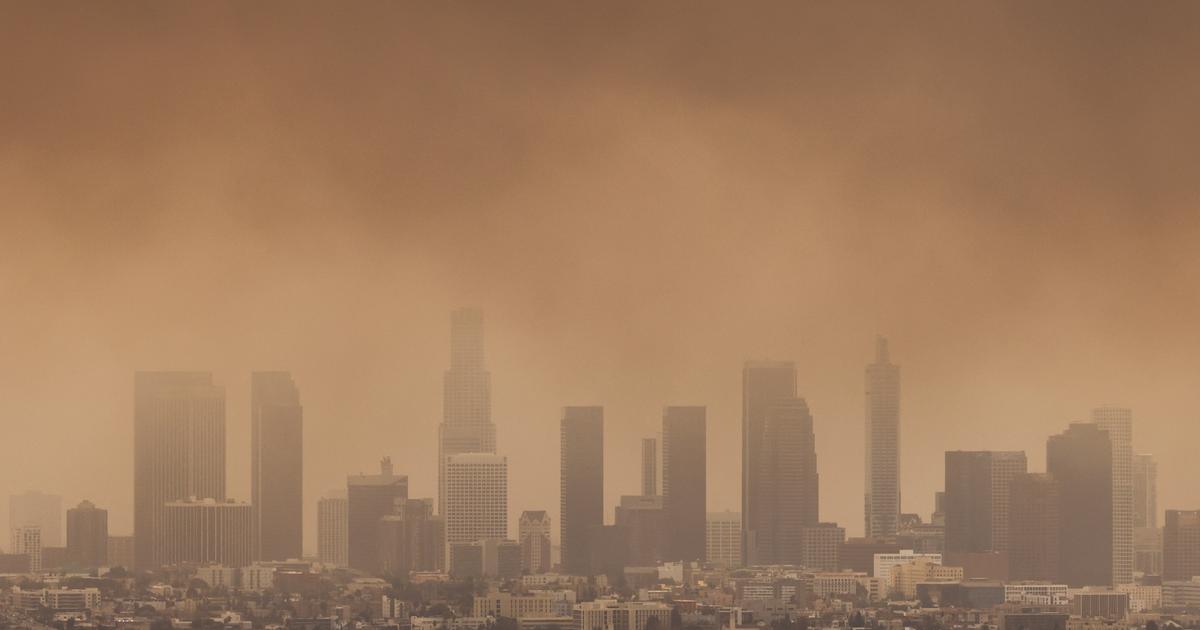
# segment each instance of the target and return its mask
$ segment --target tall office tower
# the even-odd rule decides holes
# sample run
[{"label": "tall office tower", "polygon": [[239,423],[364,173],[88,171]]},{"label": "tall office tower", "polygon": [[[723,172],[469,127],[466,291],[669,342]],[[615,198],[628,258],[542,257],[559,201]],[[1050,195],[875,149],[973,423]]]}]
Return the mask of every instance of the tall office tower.
[{"label": "tall office tower", "polygon": [[1163,528],[1157,527],[1134,528],[1134,547],[1135,561],[1134,570],[1146,576],[1161,576],[1163,571]]},{"label": "tall office tower", "polygon": [[11,553],[19,555],[27,555],[29,559],[29,571],[36,573],[41,572],[43,565],[43,548],[41,527],[35,523],[15,526],[11,531]]},{"label": "tall office tower", "polygon": [[765,428],[769,410],[778,401],[796,398],[796,372],[793,362],[765,361],[747,361],[743,369],[742,467],[742,556],[744,564],[751,566],[760,563],[755,554],[758,543],[759,531],[762,526],[761,509],[762,488],[761,479]]},{"label": "tall office tower", "polygon": [[1027,473],[1027,462],[1024,452],[980,451],[947,451],[945,455],[945,496],[944,500],[945,536],[945,552],[951,553],[1007,552],[1008,540],[1010,496],[1010,482],[1014,475]]},{"label": "tall office tower", "polygon": [[37,491],[30,491],[23,494],[10,496],[10,504],[9,519],[10,531],[15,528],[35,524],[41,528],[41,542],[44,547],[57,547],[62,545],[62,499],[60,495],[47,494]]},{"label": "tall office tower", "polygon": [[446,534],[445,547],[448,557],[445,566],[451,566],[455,546],[472,543],[484,539],[507,539],[508,514],[507,509],[507,457],[486,453],[458,453],[447,458],[445,483],[446,499],[444,516]]},{"label": "tall office tower", "polygon": [[642,438],[642,492],[643,496],[653,496],[658,494],[658,442],[657,438]]},{"label": "tall office tower", "polygon": [[381,571],[385,574],[403,578],[407,577],[410,571],[437,571],[442,568],[445,555],[444,546],[445,534],[443,518],[433,514],[433,498],[397,500],[393,513],[381,518],[379,525],[379,547],[381,559]]},{"label": "tall office tower", "polygon": [[231,500],[221,501],[205,498],[169,502],[164,505],[161,528],[155,538],[156,544],[155,557],[164,565],[217,563],[229,567],[244,567],[252,562],[252,512],[250,504]]},{"label": "tall office tower", "polygon": [[522,512],[519,521],[519,540],[521,547],[521,564],[522,570],[530,574],[539,574],[548,573],[551,569],[551,520],[545,510],[532,511],[528,510]]},{"label": "tall office tower", "polygon": [[603,408],[598,406],[576,406],[563,408],[560,424],[560,540],[563,572],[574,575],[591,575],[589,538],[593,528],[603,525],[603,441],[604,427]]},{"label": "tall office tower", "polygon": [[1158,528],[1157,517],[1157,462],[1152,454],[1137,454],[1134,459],[1132,476],[1134,504],[1133,511],[1133,528]]},{"label": "tall office tower", "polygon": [[865,535],[869,538],[893,536],[897,533],[900,508],[900,367],[890,362],[887,339],[881,336],[876,339],[876,362],[867,366],[865,378],[866,421],[865,426],[865,495],[864,499]]},{"label": "tall office tower", "polygon": [[945,522],[945,511],[944,507],[945,491],[936,491],[934,495],[934,510],[931,514],[930,523],[934,525],[940,525],[944,526]]},{"label": "tall office tower", "polygon": [[1095,424],[1073,423],[1064,433],[1050,437],[1047,442],[1047,472],[1057,480],[1060,500],[1059,509],[1060,534],[1058,579],[1072,587],[1113,585],[1112,555],[1103,551],[1112,549],[1113,530],[1112,483],[1113,446],[1108,433]]},{"label": "tall office tower", "polygon": [[760,468],[759,491],[755,499],[759,521],[754,556],[756,564],[802,564],[804,555],[804,528],[817,525],[819,521],[819,485],[812,417],[804,398],[780,399],[767,407],[763,433],[763,444],[758,464]]},{"label": "tall office tower", "polygon": [[702,406],[668,406],[663,411],[663,505],[665,516],[673,531],[665,550],[665,560],[703,561],[705,551],[706,507],[706,408]]},{"label": "tall office tower", "polygon": [[1108,433],[1112,442],[1112,507],[1113,511],[1112,524],[1112,584],[1117,585],[1133,582],[1133,537],[1134,515],[1133,472],[1134,455],[1132,447],[1132,411],[1127,408],[1105,406],[1092,410],[1092,421]]},{"label": "tall office tower", "polygon": [[665,557],[670,534],[675,532],[668,530],[668,522],[663,505],[663,497],[642,495],[630,496],[621,496],[620,502],[615,511],[615,524],[623,528],[627,537],[628,551],[626,559],[630,566],[657,566]]},{"label": "tall office tower", "polygon": [[802,550],[799,564],[809,569],[832,572],[837,571],[840,563],[840,549],[845,542],[845,530],[834,523],[825,522],[802,527]]},{"label": "tall office tower", "polygon": [[109,535],[106,552],[108,566],[113,567],[122,567],[128,569],[133,567],[135,563],[135,544],[134,537],[129,535],[123,536],[113,536]]},{"label": "tall office tower", "polygon": [[361,474],[349,476],[347,480],[347,562],[349,567],[368,572],[379,571],[378,534],[378,523],[383,516],[391,514],[396,500],[408,498],[408,476],[395,474],[390,457],[385,457],[380,461],[381,473],[374,475]]},{"label": "tall office tower", "polygon": [[732,568],[740,567],[742,563],[741,552],[741,514],[727,510],[723,512],[711,512],[707,515],[706,532],[706,557],[707,561],[719,567]]},{"label": "tall office tower", "polygon": [[336,490],[328,493],[317,501],[317,525],[318,559],[323,563],[341,567],[348,566],[348,502],[346,490]]},{"label": "tall office tower", "polygon": [[226,455],[225,391],[223,387],[214,385],[210,372],[138,372],[135,376],[134,443],[134,515],[135,561],[138,568],[151,569],[162,565],[162,559],[154,553],[162,547],[156,543],[156,536],[163,526],[165,503],[203,496],[222,502],[226,497],[225,473]]},{"label": "tall office tower", "polygon": [[1015,580],[1058,581],[1060,520],[1059,512],[1060,500],[1058,483],[1051,475],[1043,473],[1024,473],[1015,475],[1010,479],[1009,496],[1009,527],[1008,536],[1009,578]]},{"label": "tall office tower", "polygon": [[93,568],[108,565],[107,549],[108,541],[108,510],[96,508],[94,504],[85,500],[76,507],[67,511],[67,560],[73,565],[85,568]]},{"label": "tall office tower", "polygon": [[284,560],[302,557],[303,489],[303,413],[297,389],[289,372],[256,372],[251,375],[251,502],[253,510],[253,524],[254,558],[260,560]]},{"label": "tall office tower", "polygon": [[1163,547],[1163,565],[1162,580],[1167,581],[1189,581],[1195,576],[1200,576],[1200,511],[1166,510],[1162,541]]},{"label": "tall office tower", "polygon": [[444,373],[443,394],[443,420],[439,427],[438,459],[439,463],[439,486],[438,511],[444,515],[446,497],[445,470],[448,457],[461,453],[496,453],[496,430],[491,418],[490,391],[490,374],[485,368],[483,318],[481,310],[463,308],[451,312],[451,355],[450,368]]}]

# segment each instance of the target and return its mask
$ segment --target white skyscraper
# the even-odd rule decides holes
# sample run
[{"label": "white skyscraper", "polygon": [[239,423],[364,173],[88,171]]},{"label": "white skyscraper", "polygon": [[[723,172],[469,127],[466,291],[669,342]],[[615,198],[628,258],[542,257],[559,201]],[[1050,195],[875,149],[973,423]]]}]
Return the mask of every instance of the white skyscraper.
[{"label": "white skyscraper", "polygon": [[447,562],[445,566],[453,566],[451,560],[455,545],[472,543],[484,539],[508,539],[507,486],[507,459],[503,456],[487,453],[462,453],[447,457],[445,472],[445,526]]},{"label": "white skyscraper", "polygon": [[464,308],[453,312],[451,316],[451,367],[444,373],[443,402],[443,420],[439,427],[438,443],[439,475],[438,510],[445,515],[446,491],[446,464],[449,457],[461,453],[496,453],[496,431],[491,419],[490,392],[490,374],[485,368],[483,320],[482,312],[476,309]]},{"label": "white skyscraper", "polygon": [[36,573],[42,570],[42,556],[43,544],[41,527],[35,524],[17,525],[12,529],[11,536],[12,553],[29,555],[30,571]]},{"label": "white skyscraper", "polygon": [[866,422],[865,431],[865,485],[864,508],[865,534],[867,538],[893,536],[897,533],[900,509],[900,471],[899,464],[900,442],[900,368],[890,362],[887,339],[879,336],[876,341],[876,360],[866,367],[865,382]]},{"label": "white skyscraper", "polygon": [[1093,422],[1108,433],[1112,443],[1113,471],[1113,489],[1112,493],[1113,519],[1112,579],[1114,586],[1133,582],[1133,532],[1134,510],[1133,485],[1132,414],[1131,409],[1112,406],[1095,408],[1092,413]]},{"label": "white skyscraper", "polygon": [[318,500],[318,519],[317,523],[318,557],[321,562],[337,566],[348,566],[348,502],[346,490],[334,490]]},{"label": "white skyscraper", "polygon": [[711,512],[707,514],[706,525],[706,559],[715,565],[725,567],[738,567],[742,565],[741,550],[741,517],[740,513],[727,510],[723,512]]},{"label": "white skyscraper", "polygon": [[9,519],[10,531],[18,527],[35,524],[41,527],[41,543],[47,547],[59,547],[65,544],[62,534],[63,513],[61,496],[34,491],[30,491],[23,494],[10,496],[9,505]]}]

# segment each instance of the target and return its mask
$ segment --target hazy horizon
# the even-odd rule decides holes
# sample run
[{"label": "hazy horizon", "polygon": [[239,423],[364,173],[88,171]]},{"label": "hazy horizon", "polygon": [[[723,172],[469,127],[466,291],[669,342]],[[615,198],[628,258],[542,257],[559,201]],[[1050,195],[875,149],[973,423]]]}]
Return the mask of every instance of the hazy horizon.
[{"label": "hazy horizon", "polygon": [[249,372],[289,369],[299,389],[305,417],[305,549],[314,548],[316,499],[389,454],[417,497],[436,496],[436,440],[452,308],[483,308],[499,451],[510,458],[510,530],[523,509],[546,509],[558,524],[558,410],[567,404],[605,406],[606,519],[620,495],[639,493],[640,438],[658,432],[664,405],[708,406],[708,511],[739,508],[742,362],[755,358],[792,359],[815,423],[823,519],[862,532],[863,372],[882,333],[902,371],[902,510],[929,517],[947,449],[1026,450],[1031,470],[1045,470],[1045,439],[1103,404],[1122,404],[1134,410],[1134,449],[1158,457],[1160,510],[1200,508],[1189,460],[1200,433],[1200,254],[1200,122],[1198,4],[1030,3],[843,5],[634,5],[219,4],[0,4],[0,70],[9,98],[0,100],[0,421],[0,497],[35,489],[109,508],[112,533],[132,532],[133,373],[159,369],[210,370],[227,391],[228,495],[249,499]]}]

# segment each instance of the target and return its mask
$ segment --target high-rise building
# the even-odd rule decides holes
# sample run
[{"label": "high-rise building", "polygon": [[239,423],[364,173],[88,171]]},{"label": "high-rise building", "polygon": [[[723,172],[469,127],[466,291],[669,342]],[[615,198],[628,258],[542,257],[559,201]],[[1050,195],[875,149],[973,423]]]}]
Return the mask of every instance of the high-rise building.
[{"label": "high-rise building", "polygon": [[[507,457],[486,453],[458,453],[447,458],[445,483],[446,499],[444,516],[446,537],[445,551],[452,556],[456,545],[468,544],[485,539],[507,539],[508,514],[507,509]],[[452,558],[444,566],[452,566]]]},{"label": "high-rise building", "polygon": [[73,565],[86,568],[100,567],[108,565],[108,514],[107,510],[97,508],[92,502],[84,500],[76,507],[67,511],[67,552],[68,562]]},{"label": "high-rise building", "polygon": [[9,520],[10,530],[23,526],[38,525],[41,531],[41,542],[44,547],[55,547],[62,546],[62,522],[63,516],[61,496],[34,491],[30,491],[23,494],[10,496],[9,507]]},{"label": "high-rise building", "polygon": [[665,560],[703,561],[705,552],[707,472],[706,449],[706,409],[702,406],[668,406],[663,411],[663,510],[672,532],[664,550]]},{"label": "high-rise building", "polygon": [[108,539],[106,551],[108,566],[115,567],[121,567],[129,569],[135,566],[135,541],[133,536],[116,536],[110,535]]},{"label": "high-rise building", "polygon": [[764,489],[761,482],[765,427],[769,411],[777,401],[796,398],[796,371],[793,362],[769,361],[747,361],[743,369],[742,452],[742,557],[745,565],[759,564],[756,554],[760,529],[763,525],[761,513]]},{"label": "high-rise building", "polygon": [[589,537],[594,527],[603,525],[603,443],[604,425],[603,408],[598,406],[575,406],[563,408],[560,425],[560,537],[563,571],[575,575],[591,575]]},{"label": "high-rise building", "polygon": [[1157,462],[1152,454],[1137,454],[1134,459],[1132,477],[1134,502],[1133,515],[1133,528],[1158,528],[1157,515]]},{"label": "high-rise building", "polygon": [[805,400],[801,398],[778,399],[767,407],[763,431],[763,444],[760,454],[759,492],[756,498],[759,522],[754,556],[756,564],[802,564],[804,557],[804,528],[816,526],[819,521],[819,486],[812,416]]},{"label": "high-rise building", "polygon": [[1200,511],[1166,510],[1162,541],[1163,549],[1162,558],[1163,569],[1162,576],[1163,581],[1189,581],[1196,576],[1200,576]]},{"label": "high-rise building", "polygon": [[164,511],[167,503],[195,497],[206,497],[222,503],[226,497],[225,473],[226,453],[225,391],[223,387],[213,385],[212,374],[204,372],[138,372],[135,376],[134,442],[134,517],[135,561],[139,568],[154,568],[163,564],[165,559],[155,554],[164,547],[155,540],[164,526]]},{"label": "high-rise building", "polygon": [[645,496],[653,496],[658,494],[658,438],[642,438],[642,494]]},{"label": "high-rise building", "polygon": [[1108,433],[1095,424],[1074,423],[1062,434],[1051,436],[1047,442],[1047,472],[1057,481],[1060,500],[1059,515],[1060,526],[1058,579],[1072,587],[1112,585],[1113,581],[1112,555],[1103,551],[1113,549],[1113,509],[1112,504],[1113,446]]},{"label": "high-rise building", "polygon": [[444,373],[443,388],[443,420],[439,427],[438,448],[439,480],[438,511],[445,514],[446,486],[445,468],[449,457],[461,453],[496,453],[496,430],[491,418],[490,375],[485,366],[483,316],[479,309],[463,308],[452,312],[450,336],[451,347],[450,368]]},{"label": "high-rise building", "polygon": [[533,511],[527,510],[522,512],[518,525],[519,541],[521,546],[522,570],[530,574],[539,574],[548,573],[551,569],[551,520],[546,511],[542,510]]},{"label": "high-rise building", "polygon": [[628,541],[628,550],[626,560],[630,566],[657,566],[665,557],[669,537],[668,520],[663,505],[663,495],[637,495],[635,496],[622,496],[615,512],[615,524],[623,528]]},{"label": "high-rise building", "polygon": [[362,474],[349,476],[347,480],[347,559],[349,567],[369,572],[380,571],[378,545],[378,523],[382,517],[392,513],[396,499],[408,499],[408,476],[395,474],[390,457],[384,457],[381,461],[381,473],[373,475]]},{"label": "high-rise building", "polygon": [[802,551],[799,564],[809,569],[821,571],[837,571],[840,563],[840,550],[845,541],[845,530],[834,523],[818,523],[802,527]]},{"label": "high-rise building", "polygon": [[1159,527],[1134,528],[1134,539],[1135,571],[1151,576],[1161,576],[1163,571],[1163,528]]},{"label": "high-rise building", "polygon": [[164,505],[162,513],[162,526],[155,538],[156,543],[155,556],[162,565],[215,563],[234,568],[246,566],[252,562],[252,512],[250,504],[231,500],[219,501],[210,498],[192,499],[168,502]]},{"label": "high-rise building", "polygon": [[317,525],[318,559],[323,563],[341,567],[348,566],[348,502],[346,489],[328,493],[317,502]]},{"label": "high-rise building", "polygon": [[42,571],[43,565],[43,551],[41,525],[33,524],[15,526],[11,531],[11,550],[12,554],[28,556],[28,565],[31,572],[37,573]]},{"label": "high-rise building", "polygon": [[1008,540],[1010,495],[1010,482],[1013,476],[1027,472],[1027,461],[1024,451],[947,451],[945,455],[945,493],[943,502],[945,523],[945,549],[947,553],[1007,552]]},{"label": "high-rise building", "polygon": [[445,556],[444,544],[445,540],[444,523],[442,517],[433,515],[433,498],[397,500],[393,513],[382,517],[379,524],[379,547],[381,559],[381,571],[385,574],[404,578],[412,571],[437,571],[442,569]]},{"label": "high-rise building", "polygon": [[1015,581],[1035,580],[1040,581],[1054,581],[1058,579],[1059,558],[1060,500],[1058,484],[1051,475],[1043,473],[1024,473],[1015,475],[1009,481],[1009,523],[1008,538],[1009,578]]},{"label": "high-rise building", "polygon": [[254,555],[257,560],[284,560],[302,557],[303,487],[303,413],[297,389],[289,372],[254,372],[251,384],[251,502],[253,513],[253,529]]},{"label": "high-rise building", "polygon": [[721,512],[709,512],[706,519],[706,557],[707,561],[717,566],[729,568],[740,567],[742,563],[741,552],[741,517],[740,513],[728,510]]},{"label": "high-rise building", "polygon": [[1134,456],[1132,445],[1132,411],[1127,408],[1106,406],[1093,409],[1092,419],[1100,428],[1108,432],[1112,445],[1112,565],[1112,583],[1116,585],[1131,583],[1133,579],[1133,548],[1134,502],[1133,474]]},{"label": "high-rise building", "polygon": [[864,503],[865,537],[872,538],[893,536],[897,533],[900,507],[900,366],[890,363],[887,338],[877,336],[875,362],[867,366],[865,377],[866,420],[865,427],[865,492]]}]

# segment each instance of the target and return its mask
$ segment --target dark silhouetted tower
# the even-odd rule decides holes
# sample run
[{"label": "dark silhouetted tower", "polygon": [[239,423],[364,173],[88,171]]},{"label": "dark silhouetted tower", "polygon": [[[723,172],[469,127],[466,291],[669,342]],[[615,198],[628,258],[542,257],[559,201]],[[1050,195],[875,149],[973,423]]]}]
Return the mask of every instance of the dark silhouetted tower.
[{"label": "dark silhouetted tower", "polygon": [[70,563],[83,568],[91,568],[107,566],[108,526],[108,512],[85,500],[76,507],[67,511],[67,555]]},{"label": "dark silhouetted tower", "polygon": [[594,529],[603,526],[603,408],[598,406],[579,406],[563,408],[560,426],[560,517],[562,560],[563,569],[567,574],[592,575],[590,537]]},{"label": "dark silhouetted tower", "polygon": [[768,407],[765,420],[763,446],[758,463],[761,471],[758,499],[760,523],[754,555],[758,564],[803,564],[805,545],[804,530],[819,523],[819,486],[812,416],[804,398],[790,398],[776,401]]},{"label": "dark silhouetted tower", "polygon": [[1047,444],[1047,472],[1057,480],[1060,500],[1059,514],[1060,530],[1058,579],[1073,587],[1111,585],[1113,576],[1111,552],[1113,531],[1112,484],[1112,445],[1108,433],[1094,424],[1072,423],[1064,433],[1049,437]]},{"label": "dark silhouetted tower", "polygon": [[303,487],[303,413],[297,389],[289,372],[254,372],[251,378],[251,502],[253,517],[254,557],[261,560],[283,560],[302,557]]},{"label": "dark silhouetted tower", "polygon": [[1166,510],[1163,534],[1163,573],[1162,577],[1164,581],[1188,581],[1196,576],[1200,576],[1200,511]]},{"label": "dark silhouetted tower", "polygon": [[165,504],[195,497],[224,502],[226,495],[225,476],[226,454],[225,391],[213,383],[211,374],[203,372],[140,372],[135,375],[134,443],[134,513],[135,563],[140,568],[156,568],[162,564],[156,539],[164,526]]},{"label": "dark silhouetted tower", "polygon": [[947,451],[945,455],[945,493],[943,501],[945,524],[945,551],[949,553],[1007,551],[1010,497],[1010,482],[1013,476],[1027,471],[1025,452],[976,451]]},{"label": "dark silhouetted tower", "polygon": [[381,473],[374,475],[361,474],[349,476],[347,480],[347,540],[348,562],[351,568],[369,572],[377,572],[381,570],[379,549],[379,523],[381,518],[392,513],[397,500],[408,499],[408,476],[394,474],[390,458],[385,457],[381,462]]},{"label": "dark silhouetted tower", "polygon": [[1059,561],[1060,499],[1057,481],[1050,475],[1043,473],[1024,473],[1014,475],[1010,481],[1009,492],[1009,530],[1008,534],[1009,578],[1015,581],[1025,580],[1052,581],[1058,580]]},{"label": "dark silhouetted tower", "polygon": [[705,556],[706,510],[706,409],[702,406],[673,406],[664,408],[663,419],[663,501],[664,513],[672,531],[665,553],[667,560],[703,561]]}]

